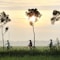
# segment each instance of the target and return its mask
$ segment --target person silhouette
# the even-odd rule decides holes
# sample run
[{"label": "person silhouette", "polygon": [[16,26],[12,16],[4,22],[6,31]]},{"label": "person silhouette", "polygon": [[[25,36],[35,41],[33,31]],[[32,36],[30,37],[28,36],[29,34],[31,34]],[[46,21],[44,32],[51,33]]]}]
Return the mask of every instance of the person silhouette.
[{"label": "person silhouette", "polygon": [[56,38],[56,46],[58,50],[59,48],[60,43],[58,38]]},{"label": "person silhouette", "polygon": [[11,49],[10,48],[10,43],[8,39],[7,41],[7,50]]},{"label": "person silhouette", "polygon": [[32,49],[32,42],[33,41],[29,40],[29,48]]},{"label": "person silhouette", "polygon": [[52,39],[50,39],[50,43],[49,46],[50,50],[52,50],[53,44]]}]

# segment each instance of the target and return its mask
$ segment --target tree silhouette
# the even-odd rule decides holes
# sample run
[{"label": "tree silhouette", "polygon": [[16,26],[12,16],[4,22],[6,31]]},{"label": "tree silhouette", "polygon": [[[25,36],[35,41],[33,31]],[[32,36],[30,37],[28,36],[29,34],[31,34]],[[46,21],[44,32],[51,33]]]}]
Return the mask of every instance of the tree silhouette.
[{"label": "tree silhouette", "polygon": [[51,19],[51,23],[53,24],[57,21],[59,21],[60,17],[60,11],[54,10],[53,11],[52,15],[53,13],[53,17]]},{"label": "tree silhouette", "polygon": [[34,41],[34,48],[35,46],[35,34],[34,27],[34,23],[38,21],[38,18],[42,17],[41,16],[40,12],[37,10],[37,8],[33,9],[28,9],[28,12],[27,10],[26,14],[28,17],[30,21],[30,25],[31,25],[33,29]]},{"label": "tree silhouette", "polygon": [[[0,15],[0,22],[2,30],[2,35],[3,47],[4,50],[4,33],[3,29],[6,23],[7,23],[11,21],[9,17],[9,15],[8,15],[3,11]],[[5,30],[6,33],[8,31],[8,27],[6,27]]]}]

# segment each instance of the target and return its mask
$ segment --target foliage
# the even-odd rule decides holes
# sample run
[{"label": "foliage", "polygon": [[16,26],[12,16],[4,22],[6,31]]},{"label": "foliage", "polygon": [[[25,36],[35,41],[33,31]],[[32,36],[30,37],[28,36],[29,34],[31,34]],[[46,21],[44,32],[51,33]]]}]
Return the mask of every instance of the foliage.
[{"label": "foliage", "polygon": [[53,16],[51,19],[51,23],[54,24],[55,22],[60,20],[60,11],[55,10],[54,9],[52,14]]},{"label": "foliage", "polygon": [[28,9],[28,12],[26,12],[27,16],[32,17],[34,15],[36,17],[40,17],[41,14],[40,13],[37,9],[37,8],[33,9]]},{"label": "foliage", "polygon": [[54,56],[55,55],[59,55],[60,57],[60,48],[59,50],[55,49],[49,50],[51,49],[46,48],[48,49],[44,49],[32,48],[34,49],[29,50],[31,49],[18,49],[20,50],[16,49],[12,49],[8,50],[0,51],[0,56],[26,56],[24,55],[33,56],[37,56],[44,55],[42,56],[46,55],[46,56],[50,55]]}]

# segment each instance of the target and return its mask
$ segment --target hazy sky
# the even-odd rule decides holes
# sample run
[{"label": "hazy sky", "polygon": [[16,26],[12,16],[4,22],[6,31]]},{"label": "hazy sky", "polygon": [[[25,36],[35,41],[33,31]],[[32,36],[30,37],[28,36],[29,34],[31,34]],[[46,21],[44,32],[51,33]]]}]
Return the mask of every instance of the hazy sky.
[{"label": "hazy sky", "polygon": [[[9,39],[11,41],[28,41],[30,39],[34,40],[33,39],[33,35],[32,28],[29,24],[29,22],[26,18],[26,14],[24,13],[28,10],[26,9],[33,8],[37,8],[40,12],[42,15],[40,19],[39,19],[37,23],[35,23],[35,28],[36,36],[36,40],[45,40],[46,42],[46,40],[50,41],[48,40],[52,38],[54,40],[58,37],[60,40],[60,21],[57,22],[53,25],[52,25],[50,20],[52,16],[52,13],[54,9],[59,10],[60,10],[60,0],[0,0],[0,12],[5,11],[8,15],[9,13],[9,16],[11,20],[11,22],[10,22],[5,26],[9,26],[9,30],[5,35],[5,40]],[[0,29],[0,37],[1,35],[1,27]],[[0,39],[1,41],[1,37]]]}]

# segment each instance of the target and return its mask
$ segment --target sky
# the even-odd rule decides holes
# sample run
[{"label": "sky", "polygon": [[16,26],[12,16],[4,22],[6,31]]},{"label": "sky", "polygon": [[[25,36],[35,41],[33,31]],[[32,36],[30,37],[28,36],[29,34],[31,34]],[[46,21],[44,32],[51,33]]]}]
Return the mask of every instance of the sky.
[{"label": "sky", "polygon": [[[56,40],[57,36],[60,40],[60,21],[58,21],[53,25],[51,24],[51,20],[50,20],[53,15],[52,14],[53,10],[60,10],[60,0],[0,0],[0,12],[1,12],[5,11],[6,13],[7,15],[8,13],[10,20],[11,18],[11,22],[7,23],[4,27],[4,29],[7,25],[9,28],[8,32],[6,32],[4,36],[5,42],[8,38],[10,41],[27,41],[31,39],[33,42],[33,33],[32,28],[29,24],[29,20],[27,18],[26,20],[26,16],[25,12],[30,8],[37,8],[38,10],[42,15],[40,19],[36,22],[34,26],[35,26],[35,30],[36,38],[37,41],[49,41],[51,39]],[[1,34],[1,27],[0,30],[0,36],[2,37]],[[0,41],[2,41],[2,38],[1,39],[0,37]]]}]

